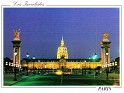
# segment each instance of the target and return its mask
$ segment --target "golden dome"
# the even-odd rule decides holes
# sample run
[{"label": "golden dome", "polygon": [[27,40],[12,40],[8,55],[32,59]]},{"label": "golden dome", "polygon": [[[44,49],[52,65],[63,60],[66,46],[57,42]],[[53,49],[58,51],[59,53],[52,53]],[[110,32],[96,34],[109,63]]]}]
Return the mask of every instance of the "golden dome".
[{"label": "golden dome", "polygon": [[57,59],[61,59],[59,58],[64,57],[66,59],[68,59],[68,53],[67,48],[64,43],[63,36],[60,44],[60,45],[57,50]]}]

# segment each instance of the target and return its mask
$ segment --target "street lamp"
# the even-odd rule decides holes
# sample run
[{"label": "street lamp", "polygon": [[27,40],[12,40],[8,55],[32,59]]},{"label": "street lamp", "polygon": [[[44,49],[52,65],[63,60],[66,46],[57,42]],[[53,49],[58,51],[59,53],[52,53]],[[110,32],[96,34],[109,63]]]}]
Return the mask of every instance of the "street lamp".
[{"label": "street lamp", "polygon": [[73,73],[72,68],[73,70],[72,62],[71,60],[71,73]]},{"label": "street lamp", "polygon": [[79,74],[79,70],[80,66],[78,62],[78,67],[77,74]]},{"label": "street lamp", "polygon": [[86,60],[84,61],[85,63],[85,75],[86,73]]},{"label": "street lamp", "polygon": [[91,62],[91,57],[89,56],[88,60],[89,58],[89,62]]},{"label": "street lamp", "polygon": [[[89,56],[88,60],[89,58],[89,63],[91,61],[91,57]],[[88,66],[90,67],[89,64]]]},{"label": "street lamp", "polygon": [[16,60],[17,52],[14,53],[15,57],[15,61],[14,72],[14,81],[17,81],[16,74]]},{"label": "street lamp", "polygon": [[54,72],[54,68],[53,64],[55,63],[52,63],[52,64],[53,74]]},{"label": "street lamp", "polygon": [[27,58],[27,77],[28,75],[28,61],[29,55],[28,52],[26,56]]},{"label": "street lamp", "polygon": [[35,56],[33,56],[33,74],[34,72],[34,66]]},{"label": "street lamp", "polygon": [[83,76],[83,64],[82,62],[82,67],[81,72]]},{"label": "street lamp", "polygon": [[[95,52],[95,55],[93,57],[94,62],[95,62],[97,58],[97,54]],[[95,65],[95,63],[93,64]],[[93,67],[95,68],[95,66]]]},{"label": "street lamp", "polygon": [[106,72],[107,78],[108,80],[108,72],[109,74],[108,70],[109,72],[108,65],[108,56],[109,54],[107,49],[106,51],[106,55],[107,61],[106,59],[107,63],[107,67]]}]

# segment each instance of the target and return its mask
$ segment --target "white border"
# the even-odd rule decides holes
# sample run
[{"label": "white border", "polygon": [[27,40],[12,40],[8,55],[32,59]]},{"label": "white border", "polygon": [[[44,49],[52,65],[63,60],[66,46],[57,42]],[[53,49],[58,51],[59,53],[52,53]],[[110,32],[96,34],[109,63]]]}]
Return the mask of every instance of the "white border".
[{"label": "white border", "polygon": [[[121,5],[116,5],[118,6],[114,5],[104,5],[106,6],[102,5],[95,5],[97,6],[93,5],[55,5],[57,4],[53,5],[52,4],[48,5],[40,7],[32,7],[35,8],[120,8],[120,51],[122,51],[122,42],[121,44],[122,40],[122,20],[121,22],[122,18],[122,9]],[[97,88],[101,86],[92,86],[94,87],[87,86],[70,86],[65,88],[71,88],[72,90],[76,88],[76,89],[81,88],[83,88],[83,91],[85,87],[85,89],[89,88],[94,90],[93,88],[95,88],[96,91],[96,87]],[[2,8],[1,11],[2,11],[1,18],[3,24],[3,7],[4,8],[33,8],[31,7],[26,7],[20,6],[22,7],[12,6],[4,6],[4,5],[0,8]],[[120,52],[120,73],[122,73],[122,52]],[[2,46],[3,44],[3,25],[2,23],[1,25],[2,27],[1,26],[2,33],[1,31],[2,35],[1,33],[2,41],[1,39],[2,43]],[[50,87],[49,88],[59,88],[57,89],[62,88],[62,89],[66,87],[61,86],[52,86]],[[115,89],[119,88],[122,88],[122,83],[119,84],[121,85],[118,87],[112,87],[111,85],[111,88],[117,88]],[[2,52],[1,59],[2,57],[1,61],[3,60],[3,46],[2,47],[1,48]],[[122,81],[122,74],[120,74],[120,82],[123,82]],[[39,87],[39,85],[38,88],[40,88],[42,87],[42,88],[47,88],[49,87],[44,86],[44,87],[43,86]],[[10,88],[20,88],[18,87],[22,88],[24,87],[19,87],[21,86],[17,87],[9,87]],[[3,64],[1,63],[2,67],[2,72],[0,73],[4,74],[2,73],[3,71]],[[28,86],[28,88],[33,88],[29,86]],[[37,88],[37,87],[35,86],[32,87],[36,88]],[[3,84],[3,79],[1,79],[2,81]],[[83,92],[78,92],[80,93],[84,92],[82,91]],[[3,85],[2,86],[4,89]],[[8,87],[4,87],[7,88],[8,88]],[[89,89],[87,90],[90,91]],[[3,75],[2,76],[3,78]],[[26,87],[27,89],[27,86]]]}]

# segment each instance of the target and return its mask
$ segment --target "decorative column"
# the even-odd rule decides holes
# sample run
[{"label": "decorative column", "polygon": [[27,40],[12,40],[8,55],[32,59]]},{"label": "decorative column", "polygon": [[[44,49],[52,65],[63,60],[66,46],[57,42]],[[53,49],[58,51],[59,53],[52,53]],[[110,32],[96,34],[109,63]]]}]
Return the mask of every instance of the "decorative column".
[{"label": "decorative column", "polygon": [[[20,60],[20,46],[21,42],[20,37],[20,32],[16,30],[14,32],[14,38],[12,42],[13,43],[13,64],[17,66],[16,67],[20,70],[20,65],[21,67]],[[14,54],[17,53],[16,57]],[[15,61],[15,59],[16,59],[16,60]]]},{"label": "decorative column", "polygon": [[[108,64],[110,63],[110,43],[111,43],[108,39],[108,37],[109,33],[107,32],[103,34],[103,39],[100,43],[101,45],[101,64],[102,68],[105,68],[109,66]],[[107,55],[106,56],[106,54],[107,54]]]}]

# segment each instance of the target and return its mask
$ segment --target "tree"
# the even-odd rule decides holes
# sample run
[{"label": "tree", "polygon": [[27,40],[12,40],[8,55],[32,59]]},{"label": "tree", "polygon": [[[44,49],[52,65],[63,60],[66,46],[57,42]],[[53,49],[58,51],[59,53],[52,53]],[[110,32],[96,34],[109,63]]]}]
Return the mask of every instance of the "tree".
[{"label": "tree", "polygon": [[117,62],[117,66],[121,65],[120,64],[120,57],[118,57],[114,60]]},{"label": "tree", "polygon": [[121,72],[119,71],[120,67],[120,57],[117,57],[115,60],[116,63],[117,61],[117,65],[115,64],[117,66],[114,66],[115,72],[117,73]]}]

